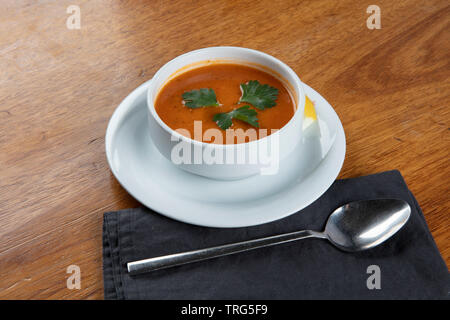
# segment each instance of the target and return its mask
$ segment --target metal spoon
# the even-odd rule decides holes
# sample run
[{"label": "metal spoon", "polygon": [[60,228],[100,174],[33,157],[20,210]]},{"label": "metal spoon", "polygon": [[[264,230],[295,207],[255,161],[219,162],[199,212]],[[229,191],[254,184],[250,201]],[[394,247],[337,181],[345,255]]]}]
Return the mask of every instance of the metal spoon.
[{"label": "metal spoon", "polygon": [[376,246],[387,240],[401,228],[407,221],[410,215],[411,209],[407,202],[397,199],[378,199],[352,202],[337,208],[329,217],[323,232],[306,230],[246,241],[187,252],[174,254],[127,263],[128,272],[133,275],[189,263],[251,250],[307,238],[315,238],[328,239],[333,245],[342,250],[352,252],[368,249]]}]

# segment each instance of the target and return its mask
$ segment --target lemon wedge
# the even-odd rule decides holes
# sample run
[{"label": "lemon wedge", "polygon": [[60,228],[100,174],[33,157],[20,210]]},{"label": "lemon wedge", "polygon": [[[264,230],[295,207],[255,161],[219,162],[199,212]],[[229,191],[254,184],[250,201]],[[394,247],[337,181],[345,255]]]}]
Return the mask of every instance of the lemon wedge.
[{"label": "lemon wedge", "polygon": [[303,131],[304,131],[306,135],[315,135],[320,136],[320,127],[317,119],[317,115],[314,107],[314,103],[306,96],[304,114],[303,127]]}]

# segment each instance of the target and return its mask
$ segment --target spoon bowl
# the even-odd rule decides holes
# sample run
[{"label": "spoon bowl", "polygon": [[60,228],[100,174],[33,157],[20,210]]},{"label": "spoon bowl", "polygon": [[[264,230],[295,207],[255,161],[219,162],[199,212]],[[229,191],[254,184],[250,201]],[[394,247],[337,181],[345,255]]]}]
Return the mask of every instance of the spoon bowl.
[{"label": "spoon bowl", "polygon": [[406,201],[397,199],[377,199],[352,202],[338,208],[329,216],[324,232],[330,242],[342,250],[353,252],[368,249],[378,245],[385,241],[397,232],[408,220],[411,212],[411,208]]}]

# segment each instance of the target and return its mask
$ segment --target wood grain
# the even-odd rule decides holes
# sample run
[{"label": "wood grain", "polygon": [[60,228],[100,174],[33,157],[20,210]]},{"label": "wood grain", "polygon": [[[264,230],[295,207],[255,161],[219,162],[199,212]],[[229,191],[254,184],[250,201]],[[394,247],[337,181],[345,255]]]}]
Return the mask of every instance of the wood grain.
[{"label": "wood grain", "polygon": [[[368,30],[366,9],[373,1],[202,1],[22,1],[9,0],[0,3],[0,298],[47,299],[102,298],[101,237],[103,212],[137,206],[137,202],[122,189],[109,171],[104,154],[104,135],[108,120],[116,107],[129,92],[148,79],[162,64],[184,52],[208,46],[231,45],[253,48],[272,54],[290,65],[304,81],[320,92],[335,108],[343,123],[347,138],[347,155],[340,177],[347,178],[398,168],[423,209],[427,222],[444,259],[450,266],[450,207],[449,160],[450,140],[449,21],[450,7],[447,1],[375,1],[381,9],[381,30]],[[73,264],[81,266],[82,290],[66,289],[66,268]],[[71,3],[81,7],[81,30],[66,29],[67,8]]]}]

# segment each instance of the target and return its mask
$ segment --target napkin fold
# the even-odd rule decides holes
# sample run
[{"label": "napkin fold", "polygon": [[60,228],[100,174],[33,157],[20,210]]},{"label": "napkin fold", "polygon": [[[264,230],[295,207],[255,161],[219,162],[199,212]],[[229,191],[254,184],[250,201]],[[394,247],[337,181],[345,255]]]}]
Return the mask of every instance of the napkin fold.
[{"label": "napkin fold", "polygon": [[[398,171],[389,171],[368,176],[335,181],[328,191],[312,204],[299,212],[281,220],[252,227],[224,229],[195,226],[172,220],[143,207],[105,213],[103,227],[103,259],[104,299],[449,299],[449,275],[447,267],[441,256],[429,231],[421,209]],[[307,239],[209,260],[133,276],[128,275],[126,262],[246,240],[304,229],[322,230],[329,214],[336,208],[348,202],[374,198],[400,198],[408,202],[412,209],[410,219],[401,230],[385,243],[372,249],[355,253],[348,253],[338,250],[325,240],[317,239]]]}]

